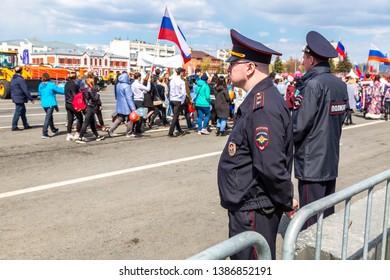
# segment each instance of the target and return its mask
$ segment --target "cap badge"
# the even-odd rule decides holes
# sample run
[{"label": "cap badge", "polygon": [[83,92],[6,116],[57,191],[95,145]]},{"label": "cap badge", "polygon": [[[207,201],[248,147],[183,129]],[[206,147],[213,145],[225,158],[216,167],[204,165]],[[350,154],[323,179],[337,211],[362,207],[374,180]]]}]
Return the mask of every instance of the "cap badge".
[{"label": "cap badge", "polygon": [[229,156],[233,157],[236,153],[236,144],[233,142],[229,142],[228,149]]},{"label": "cap badge", "polygon": [[245,56],[245,54],[236,52],[235,51],[231,51],[231,55],[236,56],[242,58],[246,57]]},{"label": "cap badge", "polygon": [[269,142],[269,131],[268,127],[256,127],[255,132],[255,142],[257,147],[262,151],[268,146]]}]

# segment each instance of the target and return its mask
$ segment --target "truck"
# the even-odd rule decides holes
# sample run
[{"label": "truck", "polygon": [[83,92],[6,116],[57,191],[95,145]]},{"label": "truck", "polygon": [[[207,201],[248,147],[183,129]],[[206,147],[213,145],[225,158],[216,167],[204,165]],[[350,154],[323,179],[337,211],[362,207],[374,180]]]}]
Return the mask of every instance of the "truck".
[{"label": "truck", "polygon": [[[56,80],[57,83],[65,81],[68,77],[68,70],[64,68],[54,68],[48,65],[23,65],[22,68],[22,75],[26,82],[27,86],[29,90],[33,95],[37,94],[39,84],[40,84],[43,73],[48,73],[53,80]],[[18,60],[19,54],[15,51],[0,51],[0,99],[8,99],[11,97],[10,88],[10,83],[12,78],[15,73],[14,68],[19,65]],[[85,71],[83,70],[81,74],[84,74]]]}]

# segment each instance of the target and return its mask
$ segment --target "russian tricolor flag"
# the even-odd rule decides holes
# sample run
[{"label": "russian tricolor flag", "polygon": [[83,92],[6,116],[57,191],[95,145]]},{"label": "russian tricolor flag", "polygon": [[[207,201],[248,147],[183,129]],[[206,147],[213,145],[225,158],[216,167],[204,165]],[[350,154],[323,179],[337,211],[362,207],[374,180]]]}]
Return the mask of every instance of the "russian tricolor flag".
[{"label": "russian tricolor flag", "polygon": [[375,46],[371,44],[371,47],[369,52],[368,59],[370,61],[375,61],[385,63],[386,65],[390,65],[390,59],[384,54]]},{"label": "russian tricolor flag", "polygon": [[183,56],[184,63],[188,62],[191,59],[190,54],[191,52],[185,38],[178,25],[177,25],[175,20],[170,13],[167,8],[166,8],[162,21],[159,33],[158,38],[159,39],[167,40],[173,42],[177,45],[181,52],[182,58]]},{"label": "russian tricolor flag", "polygon": [[340,42],[342,41],[339,41],[337,46],[336,49],[336,50],[339,54],[339,55],[343,57],[343,59],[346,59],[347,55],[346,57],[345,49],[342,43]]},{"label": "russian tricolor flag", "polygon": [[362,74],[358,65],[355,61],[354,63],[355,71],[358,76],[361,77]]}]

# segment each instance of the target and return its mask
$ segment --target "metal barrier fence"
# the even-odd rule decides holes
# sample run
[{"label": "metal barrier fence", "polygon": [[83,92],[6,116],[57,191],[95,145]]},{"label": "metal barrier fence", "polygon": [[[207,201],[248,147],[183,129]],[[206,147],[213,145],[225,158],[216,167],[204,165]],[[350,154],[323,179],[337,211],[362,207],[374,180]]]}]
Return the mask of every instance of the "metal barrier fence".
[{"label": "metal barrier fence", "polygon": [[[368,191],[367,200],[363,250],[363,259],[366,260],[368,255],[368,250],[370,227],[370,221],[372,213],[372,209],[373,191],[374,187],[387,180],[382,233],[381,260],[385,260],[388,227],[388,223],[390,202],[390,170],[387,170],[352,186],[309,204],[301,208],[290,222],[286,231],[284,238],[282,253],[282,259],[287,260],[294,260],[297,239],[300,231],[303,225],[308,218],[317,214],[317,228],[315,254],[315,259],[320,259],[323,223],[323,214],[326,209],[339,203],[345,201],[343,231],[341,259],[345,260],[347,256],[348,232],[348,227],[350,215],[351,201],[352,197],[367,190]],[[189,260],[213,260],[224,259],[248,247],[252,246],[256,247],[259,260],[271,260],[271,254],[268,244],[262,235],[256,232],[251,231],[247,231],[226,240],[189,258]]]},{"label": "metal barrier fence", "polygon": [[341,259],[345,260],[347,256],[348,232],[348,228],[350,215],[351,201],[351,197],[368,190],[364,233],[363,254],[363,259],[367,261],[368,253],[369,236],[371,227],[370,222],[372,215],[373,189],[377,185],[387,180],[387,182],[382,232],[382,238],[381,259],[385,260],[388,227],[388,223],[390,200],[390,170],[387,170],[352,186],[316,201],[303,207],[299,210],[291,221],[286,231],[282,251],[282,259],[293,260],[295,252],[298,235],[303,225],[308,218],[317,214],[317,226],[315,250],[315,260],[320,259],[322,235],[323,223],[323,214],[326,209],[339,203],[345,201],[342,244]]},{"label": "metal barrier fence", "polygon": [[271,260],[271,254],[270,249],[267,242],[264,237],[260,234],[256,232],[252,231],[246,231],[248,232],[243,232],[220,243],[187,259],[192,260],[220,260],[225,259],[230,256],[246,248],[254,246],[257,252],[259,260]]}]

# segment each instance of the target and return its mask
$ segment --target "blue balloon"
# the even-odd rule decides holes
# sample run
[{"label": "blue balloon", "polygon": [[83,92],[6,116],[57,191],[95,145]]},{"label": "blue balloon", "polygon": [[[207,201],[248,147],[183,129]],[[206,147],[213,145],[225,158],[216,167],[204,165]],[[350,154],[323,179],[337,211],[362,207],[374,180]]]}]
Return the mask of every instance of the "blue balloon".
[{"label": "blue balloon", "polygon": [[147,115],[148,111],[148,109],[143,107],[141,107],[136,110],[139,116],[141,117],[145,117]]}]

